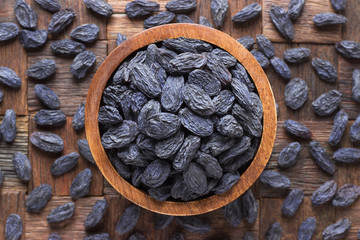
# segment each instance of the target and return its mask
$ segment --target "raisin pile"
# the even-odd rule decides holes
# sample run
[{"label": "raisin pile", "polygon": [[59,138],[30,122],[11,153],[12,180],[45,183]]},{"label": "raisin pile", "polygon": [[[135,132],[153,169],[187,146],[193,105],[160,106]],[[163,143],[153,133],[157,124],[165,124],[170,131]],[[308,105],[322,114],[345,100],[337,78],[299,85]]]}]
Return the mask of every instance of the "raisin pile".
[{"label": "raisin pile", "polygon": [[250,77],[244,68],[231,54],[203,41],[181,37],[174,39],[168,39],[140,50],[127,58],[117,69],[104,90],[98,120],[100,125],[102,146],[107,150],[110,159],[119,174],[135,186],[147,192],[152,197],[160,201],[171,200],[188,201],[215,194],[224,193],[235,184],[251,162],[257,150],[262,132],[262,104]]}]

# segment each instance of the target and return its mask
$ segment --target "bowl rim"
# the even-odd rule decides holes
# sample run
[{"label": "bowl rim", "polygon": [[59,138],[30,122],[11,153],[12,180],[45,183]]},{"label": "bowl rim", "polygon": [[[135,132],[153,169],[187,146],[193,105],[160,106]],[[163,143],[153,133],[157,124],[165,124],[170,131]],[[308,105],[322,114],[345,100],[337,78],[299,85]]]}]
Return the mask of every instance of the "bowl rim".
[{"label": "bowl rim", "polygon": [[[272,89],[265,73],[260,65],[248,50],[230,36],[216,29],[196,24],[182,23],[164,25],[148,29],[137,34],[127,40],[113,50],[106,58],[96,72],[91,83],[88,93],[85,106],[85,129],[87,138],[91,152],[99,169],[108,182],[123,196],[132,202],[148,210],[159,213],[168,215],[185,216],[201,214],[215,210],[222,207],[236,199],[249,189],[255,182],[261,174],[270,158],[275,140],[277,124],[277,118],[274,98]],[[218,47],[232,54],[245,68],[253,80],[259,94],[263,107],[263,131],[259,147],[251,164],[241,176],[239,181],[230,189],[224,193],[197,200],[186,202],[164,201],[157,201],[141,190],[133,186],[119,175],[109,160],[101,142],[98,120],[98,114],[103,91],[110,77],[125,58],[134,52],[150,44],[172,38],[177,38],[182,37],[198,39],[205,41]]]}]

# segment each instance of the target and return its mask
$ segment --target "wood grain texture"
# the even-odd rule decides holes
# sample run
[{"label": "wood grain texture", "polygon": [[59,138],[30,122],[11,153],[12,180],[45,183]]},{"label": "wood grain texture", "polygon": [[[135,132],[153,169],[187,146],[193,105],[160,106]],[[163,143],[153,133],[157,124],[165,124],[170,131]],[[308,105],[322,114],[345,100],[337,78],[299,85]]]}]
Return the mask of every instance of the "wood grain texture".
[{"label": "wood grain texture", "polygon": [[[321,43],[328,44],[337,42],[341,40],[342,34],[341,30],[341,26],[330,27],[322,28],[317,28],[314,24],[312,20],[315,15],[320,13],[327,12],[334,12],[332,7],[330,1],[307,0],[302,13],[297,21],[292,23],[295,31],[295,35],[294,42]],[[283,7],[287,11],[289,0],[263,0],[263,20],[262,24],[263,28],[262,32],[266,36],[272,41],[277,42],[285,42],[287,41],[278,31],[275,26],[272,22],[270,16],[270,9],[272,5]]]},{"label": "wood grain texture", "polygon": [[340,81],[339,84],[339,91],[343,94],[342,96],[341,109],[342,109],[347,112],[348,116],[349,114],[349,119],[355,120],[357,116],[358,116],[360,107],[360,103],[355,102],[352,98],[352,91],[353,83],[352,74],[355,69],[360,69],[360,61],[349,60],[344,58],[340,55],[338,58],[338,73]]},{"label": "wood grain texture", "polygon": [[57,67],[56,73],[50,79],[43,81],[38,81],[33,79],[29,79],[28,97],[29,113],[35,113],[44,107],[40,101],[39,101],[34,92],[34,88],[35,84],[40,83],[44,84],[52,89],[59,97],[61,106],[60,109],[68,116],[73,116],[81,102],[85,101],[89,87],[95,72],[107,55],[107,42],[103,41],[97,41],[93,46],[88,48],[88,50],[93,51],[97,58],[96,62],[83,79],[78,80],[71,75],[70,70],[70,66],[73,60],[74,59],[55,56],[51,53],[50,46],[51,40],[45,46],[40,55],[38,52],[29,53],[28,67],[29,67],[38,61],[45,58],[55,60]]},{"label": "wood grain texture", "polygon": [[[4,191],[27,191],[27,185],[21,181],[18,177],[13,165],[12,160],[14,152],[20,152],[28,156],[28,116],[20,117],[22,116],[17,116],[16,122],[17,128],[17,132],[15,140],[12,144],[8,144],[2,141],[0,143],[0,168],[4,174],[4,180],[0,188]],[[0,121],[2,121],[3,116],[0,116]]]},{"label": "wood grain texture", "polygon": [[58,177],[54,177],[51,175],[50,168],[54,161],[61,156],[76,151],[78,153],[77,140],[85,137],[84,131],[76,132],[72,126],[72,118],[68,117],[66,125],[62,127],[54,129],[55,128],[41,128],[37,127],[32,115],[29,124],[29,131],[30,135],[34,131],[49,131],[59,135],[63,139],[65,146],[61,154],[51,154],[43,152],[36,148],[29,142],[29,156],[32,166],[32,177],[28,186],[29,191],[42,184],[46,183],[52,186],[53,190],[53,195],[70,195],[70,187],[73,180],[79,172],[86,168],[90,168],[93,176],[90,191],[88,195],[103,195],[103,175],[98,171],[97,167],[90,163],[82,157],[79,158],[77,166],[73,170]]},{"label": "wood grain texture", "polygon": [[335,222],[335,208],[329,204],[325,204],[318,207],[314,207],[311,202],[309,197],[305,197],[303,202],[295,214],[292,218],[285,217],[281,212],[281,207],[284,200],[278,198],[276,199],[262,198],[260,202],[261,210],[260,214],[261,218],[260,223],[260,240],[265,239],[265,235],[271,225],[276,221],[280,223],[283,230],[281,239],[296,239],[298,229],[304,220],[309,217],[316,216],[316,220],[317,226],[314,234],[312,239],[322,239],[322,231],[329,225]]},{"label": "wood grain texture", "polygon": [[117,34],[117,33],[121,33],[123,35],[127,36],[128,38],[140,32],[144,29],[143,26],[143,20],[141,19],[130,20],[127,16],[127,15],[123,13],[124,14],[114,14],[108,22],[107,27],[107,39],[112,39],[116,40]]},{"label": "wood grain texture", "polygon": [[174,219],[167,229],[157,230],[154,228],[153,213],[142,208],[138,224],[136,225],[135,229],[126,234],[120,235],[115,231],[116,224],[125,208],[131,205],[131,203],[123,197],[119,196],[105,196],[109,204],[109,209],[117,209],[117,211],[107,211],[105,217],[105,225],[104,232],[107,232],[111,235],[112,239],[127,240],[132,233],[139,232],[146,236],[147,239],[158,239],[162,240],[169,239],[173,233],[182,232],[187,240],[210,239],[241,239],[245,232],[249,231],[254,234],[255,239],[259,239],[259,216],[253,226],[243,221],[236,227],[231,227],[224,217],[221,209],[205,214],[198,216],[211,224],[212,229],[209,233],[203,234],[197,234],[181,228]]},{"label": "wood grain texture", "polygon": [[[16,114],[21,115],[27,115],[27,84],[26,77],[25,73],[27,68],[27,54],[22,46],[16,38],[15,39],[9,40],[5,42],[0,42],[0,66],[9,68],[16,72],[16,73],[22,82],[21,87],[17,89],[14,89],[0,84],[0,89],[4,92],[4,97],[2,103],[0,103],[0,114],[3,115],[7,109],[11,108],[15,110]],[[3,3],[2,1],[0,4],[0,10]],[[0,13],[0,19],[2,19]],[[14,104],[15,101],[18,104]]]},{"label": "wood grain texture", "polygon": [[[309,141],[306,141],[290,136],[286,132],[283,126],[283,122],[279,121],[278,123],[276,139],[272,154],[269,162],[265,170],[276,170],[288,177],[291,181],[291,188],[301,188],[307,196],[311,196],[314,190],[318,188],[323,183],[332,179],[337,179],[337,174],[332,176],[321,170],[312,158],[309,152]],[[279,169],[277,162],[279,154],[284,147],[290,143],[298,140],[301,145],[302,149],[298,158],[296,165],[288,169]],[[312,140],[318,141],[323,144],[330,156],[332,156],[332,150],[327,143],[328,137],[331,131],[332,126],[332,122],[324,122],[302,121],[302,123],[312,131],[313,135]],[[260,198],[277,197],[285,197],[288,193],[288,191],[279,191],[265,186],[260,183]]]},{"label": "wood grain texture", "polygon": [[27,222],[25,218],[25,192],[23,191],[6,191],[2,190],[0,196],[0,211],[1,215],[0,220],[0,233],[1,239],[5,239],[5,229],[6,221],[7,217],[11,214],[17,214],[21,217],[23,226],[23,230],[21,239],[23,240],[27,239],[25,236],[25,231],[27,224]]},{"label": "wood grain texture", "polygon": [[[112,186],[128,199],[140,206],[146,209],[164,214],[177,215],[194,215],[211,211],[220,208],[238,197],[250,187],[258,177],[264,168],[270,156],[275,137],[276,123],[276,116],[274,98],[270,85],[265,74],[256,60],[242,45],[229,36],[211,28],[192,24],[174,24],[172,25],[165,25],[147,30],[125,42],[108,56],[104,62],[99,68],[94,77],[87,98],[85,114],[85,125],[87,138],[95,160],[100,170]],[[121,178],[108,159],[100,140],[99,125],[97,119],[102,93],[109,78],[118,66],[128,55],[141,48],[155,42],[170,38],[176,38],[180,36],[199,39],[206,41],[219,47],[232,54],[247,70],[256,85],[264,109],[263,118],[263,133],[260,145],[252,163],[239,180],[230,190],[222,194],[209,197],[205,199],[185,203],[177,202],[160,202],[155,200],[145,193],[134,187],[128,182]]]},{"label": "wood grain texture", "polygon": [[83,224],[87,216],[91,211],[94,205],[97,200],[103,199],[103,197],[88,197],[80,199],[75,202],[75,210],[74,214],[71,219],[65,221],[64,227],[60,228],[51,226],[48,224],[46,219],[49,214],[51,210],[59,206],[72,201],[71,197],[65,197],[53,196],[42,211],[39,213],[33,213],[25,212],[25,220],[27,224],[25,235],[27,240],[28,239],[47,240],[50,234],[56,232],[60,235],[62,239],[66,240],[75,239],[83,239],[88,233],[86,233]]},{"label": "wood grain texture", "polygon": [[359,34],[360,28],[359,24],[355,24],[360,21],[359,13],[360,9],[360,2],[356,0],[347,0],[346,8],[345,10],[345,14],[348,19],[349,24],[345,24],[347,25],[343,26],[343,31],[342,38],[345,40],[357,41],[358,43],[360,40],[360,36]]},{"label": "wood grain texture", "polygon": [[[72,8],[76,14],[76,16],[72,24],[71,24],[64,29],[64,31],[58,34],[54,35],[49,34],[49,39],[59,39],[70,38],[70,32],[75,28],[80,25],[85,24],[96,24],[99,28],[99,32],[98,39],[102,40],[106,39],[106,18],[102,16],[98,15],[87,9],[83,1],[82,0],[76,1],[59,0],[58,2],[62,5],[62,9],[67,8]],[[47,29],[53,15],[39,6],[35,1],[31,1],[31,6],[38,15],[38,24],[37,29]]]}]

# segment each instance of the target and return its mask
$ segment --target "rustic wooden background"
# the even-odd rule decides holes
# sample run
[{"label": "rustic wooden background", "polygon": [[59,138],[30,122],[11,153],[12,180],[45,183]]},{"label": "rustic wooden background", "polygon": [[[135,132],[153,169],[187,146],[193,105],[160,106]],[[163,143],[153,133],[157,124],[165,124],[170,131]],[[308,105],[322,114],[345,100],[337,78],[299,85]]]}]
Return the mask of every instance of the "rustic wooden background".
[{"label": "rustic wooden background", "polygon": [[[35,150],[28,141],[28,137],[33,131],[38,129],[34,122],[34,116],[41,106],[34,94],[34,86],[37,82],[27,79],[25,72],[27,68],[40,59],[47,58],[55,59],[58,67],[56,74],[45,82],[60,96],[61,108],[68,117],[66,125],[59,129],[46,129],[60,135],[65,141],[64,155],[77,150],[76,141],[86,136],[84,131],[76,132],[71,127],[72,117],[79,104],[85,100],[88,88],[95,71],[102,61],[116,46],[115,40],[118,32],[130,37],[143,29],[142,20],[129,21],[124,11],[127,0],[107,0],[113,7],[114,13],[110,19],[102,18],[88,11],[81,0],[60,0],[63,7],[72,7],[77,15],[73,24],[58,36],[50,38],[44,47],[35,51],[25,51],[17,39],[0,44],[0,66],[12,67],[22,79],[21,90],[13,90],[0,86],[4,92],[4,99],[0,106],[0,115],[3,115],[6,109],[13,108],[17,115],[17,135],[14,144],[0,143],[0,167],[5,174],[0,196],[0,239],[4,239],[5,220],[10,213],[17,213],[23,218],[24,227],[22,239],[46,239],[51,232],[58,232],[63,239],[81,239],[89,233],[84,232],[83,222],[96,200],[106,197],[109,203],[104,225],[98,232],[108,232],[112,239],[128,239],[131,233],[120,236],[115,231],[115,226],[123,209],[131,203],[119,195],[103,178],[99,171],[81,158],[76,169],[58,178],[53,178],[50,173],[50,166],[58,156],[50,156]],[[360,111],[359,105],[353,102],[351,96],[352,81],[351,76],[353,70],[360,67],[360,62],[351,62],[338,55],[334,48],[334,44],[342,39],[360,41],[360,0],[348,0],[345,14],[349,20],[348,25],[325,29],[316,29],[312,22],[313,16],[319,13],[333,11],[329,0],[307,0],[301,17],[294,23],[295,39],[293,43],[286,42],[276,30],[269,17],[269,9],[273,3],[287,8],[289,0],[229,0],[229,10],[222,30],[235,38],[262,33],[273,41],[276,49],[276,56],[281,57],[284,51],[289,48],[305,46],[311,49],[311,57],[320,57],[331,61],[338,70],[338,81],[333,84],[325,83],[316,76],[309,61],[299,65],[290,65],[293,77],[299,77],[305,80],[309,87],[309,97],[304,106],[298,111],[289,110],[285,105],[283,94],[286,82],[279,78],[270,66],[266,71],[279,107],[277,137],[273,153],[267,168],[278,170],[276,161],[281,149],[293,140],[283,131],[282,122],[288,118],[304,122],[314,133],[313,139],[322,142],[330,154],[335,151],[326,143],[331,130],[333,117],[321,118],[315,116],[311,108],[311,102],[323,93],[336,88],[343,93],[341,108],[349,114],[350,120],[341,146],[353,146],[348,137],[349,128]],[[246,231],[251,231],[257,239],[263,239],[268,228],[274,221],[279,221],[283,229],[283,239],[296,239],[298,228],[303,220],[310,216],[315,216],[317,220],[317,227],[314,239],[321,239],[321,234],[325,227],[339,219],[346,217],[351,219],[353,225],[346,239],[356,239],[357,232],[360,228],[360,201],[356,201],[353,205],[344,209],[335,209],[329,204],[314,208],[310,201],[311,194],[319,185],[332,178],[321,170],[309,156],[308,141],[301,141],[302,149],[297,165],[286,171],[280,171],[291,179],[293,188],[302,188],[306,196],[302,205],[293,218],[287,218],[281,215],[280,209],[286,193],[267,189],[257,183],[253,188],[259,204],[259,215],[255,224],[251,225],[243,222],[237,227],[232,227],[227,223],[219,210],[203,215],[212,224],[212,231],[207,234],[195,234],[181,228],[174,222],[165,230],[155,230],[152,221],[152,213],[144,209],[135,230],[142,233],[149,239],[169,239],[172,233],[179,231],[183,232],[186,239],[241,239]],[[84,23],[96,23],[100,28],[99,41],[86,47],[97,55],[96,67],[82,80],[75,80],[68,71],[72,60],[53,56],[48,46],[54,39],[69,38],[70,29]],[[65,228],[57,229],[50,228],[46,221],[46,217],[52,208],[70,200],[69,189],[72,179],[85,167],[90,167],[94,174],[90,195],[76,201],[75,215]],[[24,203],[27,193],[43,182],[52,185],[54,195],[41,214],[31,214],[24,211]],[[23,184],[17,177],[12,164],[12,156],[15,151],[20,151],[28,155],[32,163],[32,177],[29,184]],[[258,19],[241,25],[233,24],[230,20],[235,13],[252,2],[257,2],[263,6],[263,13]],[[334,178],[340,187],[346,183],[360,184],[360,164],[350,166],[337,164],[337,170]],[[16,23],[13,8],[15,0],[0,0],[0,22],[10,21]],[[210,10],[210,0],[198,0],[197,10],[189,15],[196,23],[201,15],[211,19]],[[38,29],[46,29],[52,15],[43,10],[32,0],[27,0],[38,14]],[[158,0],[163,11],[167,0]]]}]

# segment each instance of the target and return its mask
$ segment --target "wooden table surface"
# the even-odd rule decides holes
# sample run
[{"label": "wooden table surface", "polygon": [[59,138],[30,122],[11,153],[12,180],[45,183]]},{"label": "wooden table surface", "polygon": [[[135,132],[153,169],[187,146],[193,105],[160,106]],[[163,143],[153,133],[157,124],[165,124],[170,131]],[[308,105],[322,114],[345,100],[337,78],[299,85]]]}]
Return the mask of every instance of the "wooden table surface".
[{"label": "wooden table surface", "polygon": [[[72,7],[77,15],[74,22],[65,31],[56,38],[69,38],[70,30],[81,24],[94,23],[100,27],[99,41],[87,47],[97,55],[96,67],[82,80],[77,80],[72,77],[68,69],[73,59],[56,57],[52,54],[49,47],[54,38],[50,36],[44,47],[35,51],[25,51],[17,39],[0,44],[0,65],[12,68],[22,79],[21,89],[13,90],[0,86],[4,93],[4,99],[0,106],[0,120],[7,109],[13,108],[17,115],[17,135],[14,144],[0,143],[0,167],[5,173],[0,196],[0,239],[4,239],[6,217],[13,212],[19,214],[23,220],[24,227],[22,239],[46,239],[51,232],[58,232],[63,239],[81,239],[88,234],[84,231],[83,222],[95,202],[105,197],[109,204],[103,227],[97,232],[108,232],[112,239],[128,239],[131,233],[120,235],[115,232],[115,226],[123,210],[131,203],[119,195],[104,179],[98,170],[81,157],[76,169],[59,178],[53,178],[50,173],[50,165],[59,156],[47,155],[36,150],[28,141],[29,135],[36,130],[42,130],[35,125],[34,116],[42,106],[35,96],[33,87],[37,82],[26,77],[26,69],[40,59],[50,58],[55,60],[58,68],[55,75],[44,83],[55,91],[60,97],[61,109],[67,114],[67,124],[59,129],[44,129],[58,134],[64,139],[65,148],[62,154],[78,151],[76,141],[85,137],[84,131],[75,132],[71,125],[72,117],[80,103],[85,100],[87,91],[95,71],[102,61],[115,47],[116,34],[119,32],[129,37],[143,30],[142,20],[129,21],[124,11],[127,0],[107,0],[113,6],[114,14],[108,19],[98,17],[86,9],[83,1],[59,0],[63,7]],[[252,231],[257,239],[263,239],[268,228],[274,221],[279,221],[283,229],[283,239],[296,239],[296,235],[301,222],[308,217],[315,216],[318,222],[314,239],[321,239],[321,234],[325,227],[344,217],[352,219],[351,229],[346,239],[355,239],[360,226],[360,200],[349,207],[338,210],[329,204],[314,208],[309,200],[312,192],[324,182],[333,179],[341,186],[347,183],[360,184],[360,165],[337,165],[336,174],[332,177],[321,171],[309,154],[308,141],[301,141],[302,149],[298,162],[295,166],[286,171],[280,171],[277,166],[277,158],[282,148],[293,140],[285,132],[282,126],[284,120],[289,119],[301,121],[313,131],[313,139],[322,143],[330,154],[335,150],[326,143],[331,130],[333,117],[319,118],[312,112],[311,103],[323,93],[336,88],[343,94],[341,108],[348,113],[350,120],[341,144],[347,147],[355,146],[349,141],[348,133],[350,126],[360,112],[359,106],[351,99],[352,71],[356,68],[360,68],[360,62],[350,62],[335,52],[334,44],[342,39],[360,41],[360,0],[348,0],[345,14],[349,20],[347,25],[318,30],[312,23],[313,16],[319,13],[333,11],[329,0],[307,0],[301,17],[294,23],[295,39],[292,43],[285,41],[276,30],[269,17],[269,9],[273,3],[287,8],[289,0],[229,0],[229,7],[224,26],[220,29],[235,38],[247,35],[255,36],[261,33],[273,41],[277,56],[282,58],[284,50],[295,47],[306,47],[311,49],[311,58],[318,57],[331,61],[338,71],[338,81],[333,84],[323,82],[316,76],[309,61],[299,65],[290,65],[292,76],[304,79],[309,87],[308,100],[300,110],[292,111],[285,106],[283,94],[286,82],[278,77],[270,66],[266,71],[279,106],[277,135],[274,150],[267,168],[277,170],[289,177],[292,181],[291,188],[302,188],[306,195],[303,203],[293,218],[287,218],[281,215],[280,209],[287,192],[272,191],[257,183],[252,187],[259,204],[259,214],[256,222],[252,225],[243,222],[237,227],[231,227],[225,220],[220,209],[202,216],[212,224],[212,231],[207,234],[195,234],[183,229],[174,222],[167,229],[159,231],[154,229],[151,212],[143,210],[135,231],[141,232],[149,239],[169,239],[172,233],[182,231],[187,239],[241,239],[246,231]],[[69,190],[72,181],[78,172],[88,167],[94,172],[90,195],[76,201],[75,215],[64,228],[50,228],[46,221],[46,217],[53,208],[63,203],[71,201]],[[40,214],[27,213],[24,208],[26,194],[41,183],[49,183],[53,188],[53,197]],[[32,164],[32,177],[29,184],[22,183],[16,175],[12,162],[12,154],[17,151],[27,154]],[[264,8],[261,17],[249,23],[235,25],[230,20],[235,13],[253,2],[259,3]],[[10,21],[16,23],[13,8],[15,0],[0,0],[0,22]],[[38,29],[46,29],[52,15],[39,7],[34,0],[27,0],[38,15]],[[201,15],[211,19],[210,10],[210,0],[197,0],[197,10],[189,15],[196,22]],[[168,0],[159,0],[161,12]]]}]

